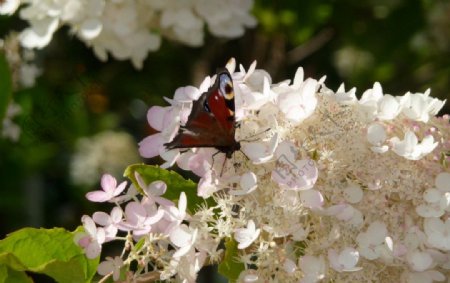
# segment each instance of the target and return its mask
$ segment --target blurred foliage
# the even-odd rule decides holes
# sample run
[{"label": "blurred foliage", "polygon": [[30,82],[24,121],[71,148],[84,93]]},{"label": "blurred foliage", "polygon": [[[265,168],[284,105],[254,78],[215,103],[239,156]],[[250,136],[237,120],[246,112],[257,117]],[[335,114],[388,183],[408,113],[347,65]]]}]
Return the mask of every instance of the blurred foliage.
[{"label": "blurred foliage", "polygon": [[[137,142],[153,132],[146,122],[146,110],[152,105],[167,105],[162,96],[171,97],[177,87],[198,84],[206,74],[213,74],[217,67],[222,67],[230,57],[235,57],[246,69],[253,60],[258,60],[258,67],[265,69],[271,74],[274,82],[293,77],[297,66],[304,66],[306,76],[317,78],[327,74],[326,84],[334,90],[343,82],[349,87],[357,86],[359,95],[376,81],[381,82],[385,93],[401,95],[407,91],[422,92],[431,87],[433,96],[447,99],[450,85],[450,5],[448,1],[415,0],[371,1],[342,0],[308,1],[286,0],[282,1],[257,0],[254,10],[260,25],[237,40],[225,40],[207,36],[203,47],[191,48],[165,40],[160,50],[149,55],[142,70],[134,70],[130,63],[111,60],[105,63],[98,61],[89,48],[69,35],[67,28],[58,31],[50,45],[36,53],[36,62],[43,72],[34,87],[16,91],[12,99],[21,106],[23,112],[14,120],[23,128],[19,142],[0,139],[0,214],[1,224],[0,237],[23,226],[46,227],[61,226],[72,230],[79,224],[81,215],[90,213],[99,207],[86,201],[84,194],[97,187],[77,186],[70,178],[70,162],[75,153],[78,140],[106,130],[130,132]],[[0,17],[0,35],[2,39],[10,30],[21,30],[25,24],[16,18]],[[145,162],[156,163],[161,161],[156,159]],[[5,96],[3,88],[0,95]],[[445,112],[449,112],[448,104]]]}]

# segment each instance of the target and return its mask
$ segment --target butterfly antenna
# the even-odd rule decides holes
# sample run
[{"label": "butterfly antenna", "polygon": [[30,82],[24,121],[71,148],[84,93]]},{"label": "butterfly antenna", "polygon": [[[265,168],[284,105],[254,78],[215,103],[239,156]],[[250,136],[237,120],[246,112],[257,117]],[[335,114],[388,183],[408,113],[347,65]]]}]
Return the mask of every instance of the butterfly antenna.
[{"label": "butterfly antenna", "polygon": [[222,177],[224,170],[227,158],[224,158],[224,159],[221,170],[220,177]]}]

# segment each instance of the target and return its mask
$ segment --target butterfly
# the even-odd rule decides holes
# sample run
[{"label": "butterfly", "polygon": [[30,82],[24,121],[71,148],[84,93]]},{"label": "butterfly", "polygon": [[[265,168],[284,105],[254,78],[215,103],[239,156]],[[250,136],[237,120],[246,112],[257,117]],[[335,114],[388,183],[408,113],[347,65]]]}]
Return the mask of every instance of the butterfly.
[{"label": "butterfly", "polygon": [[240,149],[240,143],[235,140],[235,130],[237,125],[235,118],[235,96],[232,78],[227,69],[220,69],[217,73],[215,82],[206,92],[202,93],[198,99],[193,102],[192,110],[188,117],[186,124],[181,126],[178,132],[172,141],[163,145],[168,149],[183,148],[198,148],[211,147],[215,148],[221,152],[225,153],[226,158],[230,158],[234,152]]}]

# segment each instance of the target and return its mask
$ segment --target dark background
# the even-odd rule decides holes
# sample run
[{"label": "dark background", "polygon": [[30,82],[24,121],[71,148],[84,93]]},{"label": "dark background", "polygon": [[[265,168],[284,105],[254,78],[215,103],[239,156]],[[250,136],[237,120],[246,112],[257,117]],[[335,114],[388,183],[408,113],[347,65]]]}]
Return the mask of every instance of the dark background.
[{"label": "dark background", "polygon": [[[81,137],[92,137],[103,131],[127,132],[138,142],[153,132],[146,122],[146,112],[151,105],[167,105],[161,97],[171,97],[177,87],[188,85],[198,85],[206,74],[212,74],[232,56],[247,69],[253,60],[259,61],[257,67],[267,70],[275,82],[293,77],[298,66],[303,66],[307,77],[319,78],[326,74],[326,85],[335,91],[343,81],[348,88],[355,86],[359,96],[377,80],[382,84],[384,93],[403,95],[406,91],[423,92],[428,88],[432,89],[431,95],[443,99],[449,98],[450,79],[450,6],[448,1],[405,0],[383,1],[301,1],[295,0],[279,1],[257,0],[254,11],[259,23],[256,28],[248,30],[243,37],[235,40],[226,40],[207,35],[203,46],[196,49],[164,39],[160,50],[149,54],[142,70],[135,70],[130,62],[110,60],[106,63],[101,63],[85,45],[70,35],[67,28],[59,29],[49,46],[37,52],[36,62],[43,71],[34,87],[16,91],[13,100],[22,107],[22,113],[13,120],[23,128],[21,138],[16,143],[6,139],[0,139],[0,238],[17,229],[27,226],[51,228],[57,226],[72,230],[79,225],[81,216],[108,207],[89,203],[84,197],[86,192],[98,188],[98,181],[80,185],[71,178],[71,163],[79,147]],[[0,17],[0,37],[13,30],[21,30],[26,24],[15,17]],[[99,179],[105,168],[97,168],[93,174]],[[450,113],[449,103],[441,113]],[[145,162],[158,164],[158,158]]]}]

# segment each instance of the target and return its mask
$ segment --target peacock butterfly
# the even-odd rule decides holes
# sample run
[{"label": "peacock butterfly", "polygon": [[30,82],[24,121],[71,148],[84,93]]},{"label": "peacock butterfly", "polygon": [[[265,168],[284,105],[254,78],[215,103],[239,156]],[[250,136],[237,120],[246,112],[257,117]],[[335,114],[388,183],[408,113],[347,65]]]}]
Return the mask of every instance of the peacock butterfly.
[{"label": "peacock butterfly", "polygon": [[224,153],[228,159],[234,152],[240,149],[240,143],[235,140],[235,130],[236,126],[235,113],[235,97],[232,78],[227,69],[222,69],[217,72],[215,83],[206,92],[202,93],[198,99],[193,102],[192,110],[188,117],[186,124],[180,127],[178,132],[172,141],[164,144],[167,149],[213,147]]}]

